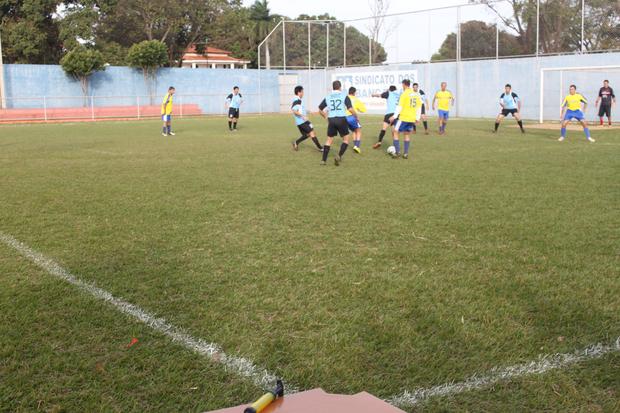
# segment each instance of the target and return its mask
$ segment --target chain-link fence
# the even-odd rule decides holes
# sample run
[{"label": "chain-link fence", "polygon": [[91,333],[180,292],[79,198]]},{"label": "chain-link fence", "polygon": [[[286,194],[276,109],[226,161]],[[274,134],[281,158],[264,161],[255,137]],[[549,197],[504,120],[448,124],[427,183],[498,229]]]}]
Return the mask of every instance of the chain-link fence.
[{"label": "chain-link fence", "polygon": [[344,21],[326,20],[308,20],[280,21],[258,48],[259,67],[271,69],[302,69],[422,62],[433,62],[595,52],[620,50],[620,2],[609,0],[508,0],[492,1],[478,0],[456,6],[374,16]]},{"label": "chain-link fence", "polygon": [[[68,121],[116,119],[133,119],[156,118],[161,117],[161,96],[51,96],[40,97],[5,98],[5,109],[0,109],[0,122],[63,121]],[[205,115],[223,115],[227,114],[225,101],[226,97],[219,94],[204,94],[200,95],[184,94],[177,94],[174,99],[173,116],[178,117],[183,117]],[[241,110],[245,113],[259,113],[266,98],[257,94],[245,94]],[[270,111],[277,111],[277,102],[268,107]]]}]

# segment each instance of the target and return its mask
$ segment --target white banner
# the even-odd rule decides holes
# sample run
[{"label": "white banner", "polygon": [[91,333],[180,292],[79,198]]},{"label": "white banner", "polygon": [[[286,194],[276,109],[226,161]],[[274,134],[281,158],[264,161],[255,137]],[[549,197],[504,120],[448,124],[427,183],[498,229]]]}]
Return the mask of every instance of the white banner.
[{"label": "white banner", "polygon": [[379,94],[388,90],[390,86],[395,85],[400,91],[403,79],[408,79],[413,83],[418,81],[418,70],[398,71],[387,70],[383,71],[379,70],[378,71],[360,72],[339,72],[332,74],[332,81],[338,80],[342,82],[343,86],[343,91],[347,92],[351,85],[357,89],[356,96],[366,104],[370,113],[384,113],[386,106],[386,100],[379,98],[372,98],[372,94]]}]

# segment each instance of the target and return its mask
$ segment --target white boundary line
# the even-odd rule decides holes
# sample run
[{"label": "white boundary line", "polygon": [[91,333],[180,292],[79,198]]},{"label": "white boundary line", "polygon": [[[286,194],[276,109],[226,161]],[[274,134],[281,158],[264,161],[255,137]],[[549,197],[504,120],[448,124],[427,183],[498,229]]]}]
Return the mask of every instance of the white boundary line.
[{"label": "white boundary line", "polygon": [[501,381],[505,381],[529,375],[539,375],[554,370],[565,368],[588,360],[600,358],[610,353],[620,351],[620,337],[610,344],[594,344],[573,353],[562,353],[550,355],[540,356],[539,360],[502,368],[494,368],[483,375],[474,375],[461,382],[448,383],[428,388],[422,388],[411,391],[405,391],[386,400],[391,404],[401,407],[412,407],[430,398],[440,396],[450,396],[469,391],[482,389],[493,385]]},{"label": "white boundary line", "polygon": [[[46,257],[13,237],[0,231],[0,241],[4,244],[13,249],[53,276],[74,286],[95,298],[109,304],[122,313],[150,327],[155,331],[168,337],[174,342],[196,353],[224,366],[226,370],[233,372],[242,377],[250,379],[256,386],[266,390],[272,389],[278,377],[265,369],[256,365],[250,360],[246,358],[228,355],[215,343],[211,343],[199,338],[195,338],[185,331],[169,323],[164,319],[156,316],[94,285],[75,276],[51,259]],[[288,383],[286,389],[287,394],[299,391]]]},{"label": "white boundary line", "polygon": [[[150,327],[157,332],[167,336],[173,341],[200,355],[204,356],[242,377],[250,379],[256,386],[269,390],[277,379],[276,375],[256,365],[250,359],[227,355],[218,345],[193,337],[183,330],[133,304],[116,297],[91,283],[79,279],[50,258],[46,257],[13,237],[0,231],[0,242],[13,249],[53,276],[74,286],[97,299],[106,302],[125,314]],[[537,361],[500,368],[494,368],[483,375],[474,375],[461,382],[451,382],[428,388],[421,388],[410,391],[406,391],[385,400],[390,404],[400,407],[412,407],[434,397],[451,396],[461,393],[485,388],[502,381],[507,381],[529,375],[539,375],[554,370],[562,369],[589,360],[600,358],[608,354],[620,351],[620,335],[610,344],[594,344],[573,353],[561,353],[540,356]],[[287,384],[287,394],[298,393],[299,389]]]}]

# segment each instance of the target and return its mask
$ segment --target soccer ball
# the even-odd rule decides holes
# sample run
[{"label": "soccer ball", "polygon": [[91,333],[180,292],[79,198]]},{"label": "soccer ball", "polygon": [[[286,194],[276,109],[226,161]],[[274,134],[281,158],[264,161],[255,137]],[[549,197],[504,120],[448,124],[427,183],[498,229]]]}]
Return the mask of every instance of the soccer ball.
[{"label": "soccer ball", "polygon": [[396,150],[395,146],[390,146],[389,148],[388,146],[387,153],[390,155],[394,155],[396,154]]}]

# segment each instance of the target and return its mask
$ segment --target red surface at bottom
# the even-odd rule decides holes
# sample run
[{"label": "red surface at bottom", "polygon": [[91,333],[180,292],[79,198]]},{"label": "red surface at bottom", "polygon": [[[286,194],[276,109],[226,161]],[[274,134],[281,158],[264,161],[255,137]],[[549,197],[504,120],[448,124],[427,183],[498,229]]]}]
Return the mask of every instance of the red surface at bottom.
[{"label": "red surface at bottom", "polygon": [[[120,106],[98,107],[49,108],[46,110],[38,108],[32,109],[0,109],[0,122],[49,120],[53,121],[64,120],[88,120],[93,118],[97,119],[104,118],[127,118],[150,117],[161,117],[161,106],[152,105],[150,106]],[[173,116],[181,114],[186,115],[201,115],[202,111],[197,104],[175,105],[175,112]]]},{"label": "red surface at bottom", "polygon": [[[404,413],[404,412],[365,392],[352,396],[347,396],[327,394],[321,388],[309,391],[290,395],[277,400],[264,410],[262,413]],[[250,405],[244,405],[215,411],[209,413],[243,413],[244,409]]]}]

